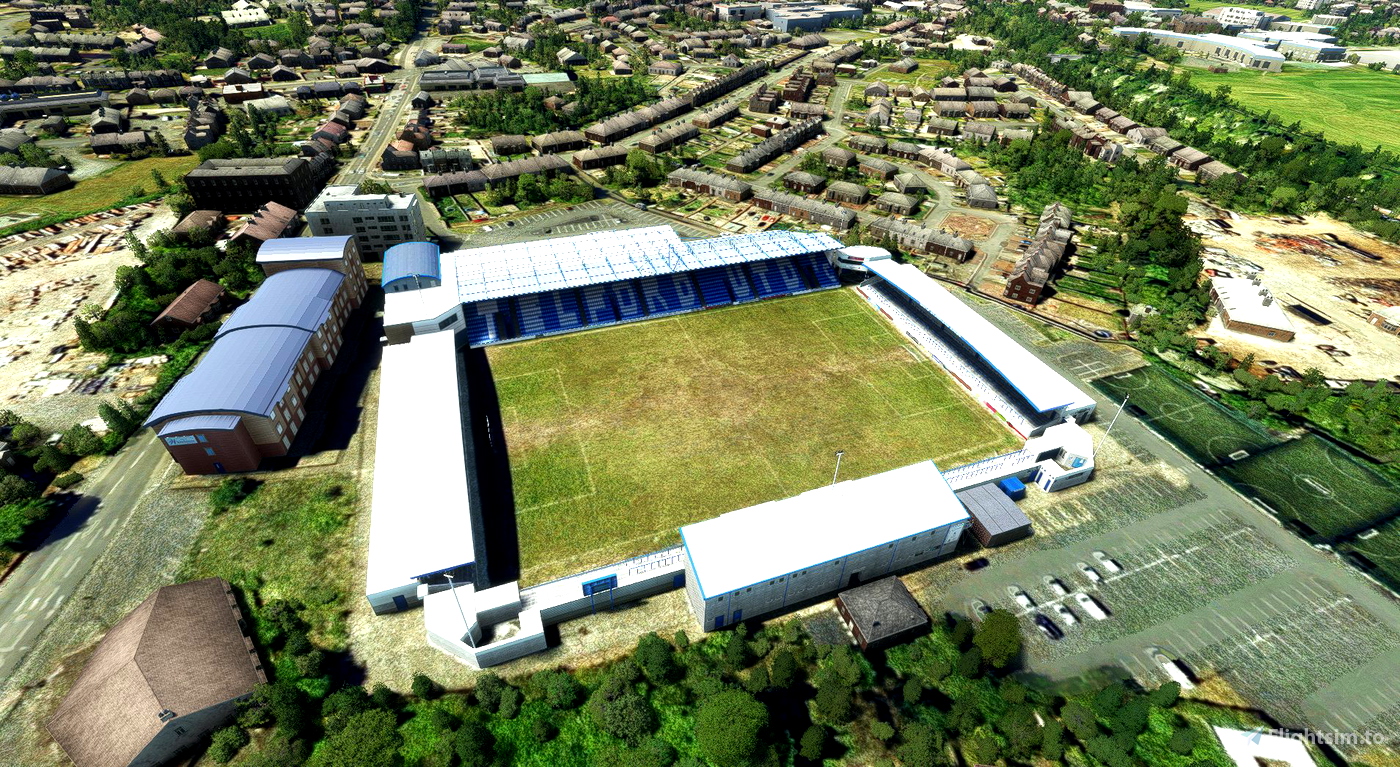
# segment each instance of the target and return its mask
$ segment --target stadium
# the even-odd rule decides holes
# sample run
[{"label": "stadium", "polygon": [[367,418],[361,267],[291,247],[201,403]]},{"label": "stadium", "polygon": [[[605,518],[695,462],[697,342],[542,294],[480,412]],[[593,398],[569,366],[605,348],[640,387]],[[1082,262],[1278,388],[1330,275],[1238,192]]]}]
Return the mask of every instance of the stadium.
[{"label": "stadium", "polygon": [[1094,401],[917,269],[862,248],[863,281],[842,288],[843,245],[826,234],[786,231],[686,240],[664,226],[440,253],[428,242],[390,248],[384,262],[385,327],[366,595],[378,614],[422,606],[429,642],[472,666],[486,667],[547,648],[545,626],[662,591],[683,589],[704,631],[788,610],[884,575],[927,564],[953,552],[968,529],[982,542],[1029,534],[1029,522],[1004,492],[965,495],[1003,481],[1056,490],[1086,481],[1093,471],[1092,444],[1079,424],[1093,415]]}]

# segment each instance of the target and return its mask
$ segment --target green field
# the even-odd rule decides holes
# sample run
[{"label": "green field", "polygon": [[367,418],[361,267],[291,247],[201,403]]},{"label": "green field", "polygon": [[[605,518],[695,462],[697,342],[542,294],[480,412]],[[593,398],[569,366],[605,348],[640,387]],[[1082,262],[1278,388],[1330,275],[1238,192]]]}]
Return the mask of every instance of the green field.
[{"label": "green field", "polygon": [[1313,434],[1291,441],[1257,456],[1223,467],[1222,472],[1243,491],[1258,498],[1275,510],[1281,518],[1305,526],[1329,542],[1360,532],[1394,516],[1400,509],[1400,488],[1340,449]]},{"label": "green field", "polygon": [[1235,414],[1202,393],[1179,381],[1157,367],[1149,366],[1121,374],[1098,379],[1092,383],[1117,402],[1127,395],[1129,409],[1199,462],[1212,465],[1229,461],[1231,455],[1241,450],[1254,453],[1276,444],[1276,439],[1241,415]]},{"label": "green field", "polygon": [[1200,14],[1207,10],[1222,7],[1250,7],[1259,9],[1270,15],[1282,15],[1294,19],[1305,19],[1310,17],[1311,12],[1283,6],[1269,7],[1261,5],[1223,2],[1219,0],[1189,0],[1183,9],[1189,13]]},{"label": "green field", "polygon": [[523,582],[535,583],[678,543],[677,526],[830,483],[835,450],[845,450],[840,477],[849,480],[932,458],[946,468],[1015,449],[1019,444],[1012,433],[964,394],[942,370],[922,357],[867,304],[849,290],[835,290],[490,348],[488,355],[499,398],[514,490]]},{"label": "green field", "polygon": [[77,182],[73,188],[45,196],[0,197],[0,215],[24,213],[37,213],[43,216],[60,215],[75,217],[112,208],[129,197],[135,188],[140,187],[147,193],[156,192],[156,187],[151,175],[152,170],[158,170],[170,182],[177,182],[200,162],[198,156],[186,156],[124,161],[119,165],[92,178]]},{"label": "green field", "polygon": [[[863,79],[871,81],[882,81],[892,86],[902,83],[922,86],[929,89],[938,87],[938,81],[945,76],[959,76],[956,67],[952,62],[943,59],[915,58],[919,66],[913,72],[901,73],[892,71],[887,64],[871,70],[863,75]],[[853,88],[852,95],[860,95],[861,91]]]},{"label": "green field", "polygon": [[1395,519],[1377,528],[1377,532],[1365,539],[1354,539],[1339,546],[1342,551],[1355,553],[1365,557],[1374,567],[1372,574],[1385,582],[1393,589],[1400,591],[1400,519]]},{"label": "green field", "polygon": [[1240,71],[1221,74],[1192,70],[1191,83],[1211,91],[1222,85],[1230,86],[1233,97],[1246,107],[1259,112],[1271,111],[1286,124],[1300,122],[1305,129],[1323,132],[1329,139],[1342,143],[1357,143],[1368,149],[1379,145],[1391,151],[1400,152],[1400,110],[1396,106],[1400,91],[1400,75],[1370,71],[1362,66],[1343,69],[1300,69],[1274,73]]}]

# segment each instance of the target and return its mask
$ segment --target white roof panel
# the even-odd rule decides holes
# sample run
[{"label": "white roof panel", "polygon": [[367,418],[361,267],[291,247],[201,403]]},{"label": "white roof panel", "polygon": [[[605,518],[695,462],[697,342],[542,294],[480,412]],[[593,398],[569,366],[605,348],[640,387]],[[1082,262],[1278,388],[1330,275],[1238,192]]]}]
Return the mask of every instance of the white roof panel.
[{"label": "white roof panel", "polygon": [[932,529],[968,520],[968,514],[932,460],[874,475],[818,488],[792,497],[745,508],[681,528],[683,541],[703,596],[707,599]]},{"label": "white roof panel", "polygon": [[411,584],[417,576],[435,573],[474,561],[473,535],[468,508],[469,496],[458,374],[456,345],[453,332],[414,336],[408,343],[385,346],[382,359],[366,594],[373,595]]},{"label": "white roof panel", "polygon": [[950,331],[962,339],[1038,412],[1049,412],[1070,404],[1093,402],[1090,398],[1062,376],[931,278],[912,265],[895,263],[891,258],[865,262],[866,267],[932,314]]}]

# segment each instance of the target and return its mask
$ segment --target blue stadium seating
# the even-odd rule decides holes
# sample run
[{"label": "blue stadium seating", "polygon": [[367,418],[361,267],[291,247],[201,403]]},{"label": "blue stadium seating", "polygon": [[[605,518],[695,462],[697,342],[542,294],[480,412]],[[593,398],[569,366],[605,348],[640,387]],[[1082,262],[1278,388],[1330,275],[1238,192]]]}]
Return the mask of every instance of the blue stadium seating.
[{"label": "blue stadium seating", "polygon": [[736,303],[755,300],[758,298],[751,280],[742,263],[723,267],[728,285]]},{"label": "blue stadium seating", "polygon": [[584,303],[587,323],[591,325],[606,324],[616,322],[618,318],[617,310],[613,301],[608,294],[606,286],[602,284],[594,284],[583,289]]},{"label": "blue stadium seating", "polygon": [[538,335],[547,332],[547,329],[540,304],[541,294],[522,295],[515,299],[521,335],[526,336]]},{"label": "blue stadium seating", "polygon": [[796,269],[788,259],[774,259],[746,264],[751,270],[756,288],[761,297],[767,297],[790,294],[804,291],[806,287]]},{"label": "blue stadium seating", "polygon": [[715,306],[733,303],[734,298],[730,290],[723,268],[719,267],[714,267],[695,272],[695,278],[701,292],[704,303],[708,306]]},{"label": "blue stadium seating", "polygon": [[835,287],[839,286],[839,281],[833,269],[824,257],[818,254],[805,254],[791,259],[809,288],[816,289]]},{"label": "blue stadium seating", "polygon": [[646,313],[638,297],[635,285],[631,282],[620,282],[604,285],[607,293],[616,309],[619,321],[638,319],[644,317]]},{"label": "blue stadium seating", "polygon": [[503,302],[486,301],[468,305],[464,308],[468,340],[471,345],[482,345],[496,342],[502,340],[506,335],[498,310],[503,308]]}]

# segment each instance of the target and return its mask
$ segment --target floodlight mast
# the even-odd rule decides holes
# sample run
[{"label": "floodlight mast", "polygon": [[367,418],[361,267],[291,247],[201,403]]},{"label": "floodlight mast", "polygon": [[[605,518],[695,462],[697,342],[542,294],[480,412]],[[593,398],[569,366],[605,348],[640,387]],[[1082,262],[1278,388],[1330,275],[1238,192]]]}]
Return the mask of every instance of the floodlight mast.
[{"label": "floodlight mast", "polygon": [[842,459],[844,455],[844,450],[839,450],[835,451],[836,463],[831,484],[836,484],[841,464]]},{"label": "floodlight mast", "polygon": [[453,596],[464,624],[465,635],[467,643],[472,649],[476,649],[473,637],[470,630],[470,625],[465,616],[465,612],[455,591],[455,584],[453,580],[451,572],[447,570],[444,574],[449,583],[450,590]]},{"label": "floodlight mast", "polygon": [[1125,394],[1124,398],[1120,403],[1119,407],[1100,441],[1100,447],[1107,438],[1111,432],[1116,421],[1121,414],[1130,396]]}]

